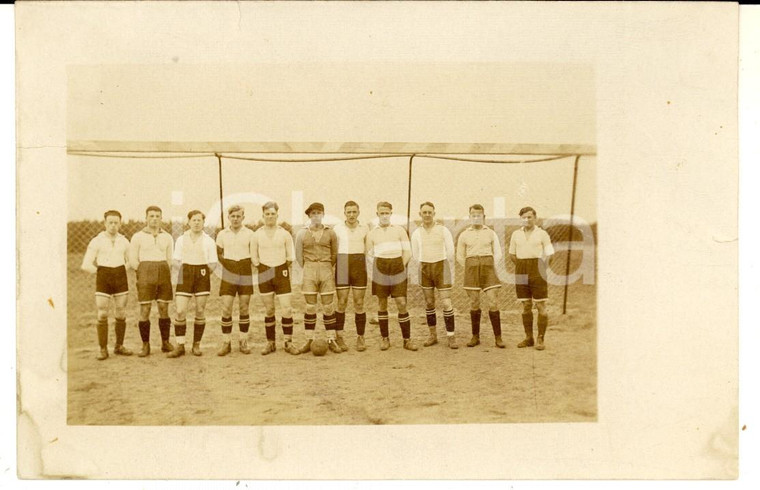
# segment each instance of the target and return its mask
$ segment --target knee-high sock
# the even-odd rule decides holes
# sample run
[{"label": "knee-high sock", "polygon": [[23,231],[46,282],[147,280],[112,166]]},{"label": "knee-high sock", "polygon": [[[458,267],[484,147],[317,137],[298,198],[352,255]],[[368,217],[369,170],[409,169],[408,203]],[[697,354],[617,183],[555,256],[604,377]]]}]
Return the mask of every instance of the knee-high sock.
[{"label": "knee-high sock", "polygon": [[167,342],[170,336],[171,322],[171,318],[165,317],[167,318],[159,318],[159,329],[162,341]]},{"label": "knee-high sock", "polygon": [[345,319],[345,312],[340,312],[336,311],[334,314],[335,318],[335,329],[338,333],[342,333],[344,329]]},{"label": "knee-high sock", "polygon": [[385,338],[389,337],[388,316],[388,311],[378,311],[378,320],[380,329],[381,337]]},{"label": "knee-high sock", "polygon": [[489,309],[489,318],[491,322],[493,330],[495,336],[501,336],[500,311],[499,310],[491,311]]},{"label": "knee-high sock", "polygon": [[233,325],[233,321],[232,317],[221,317],[221,324],[222,336],[223,342],[227,343],[230,342],[230,338],[232,330]]},{"label": "knee-high sock", "polygon": [[472,335],[479,335],[480,331],[480,326],[481,310],[480,309],[476,310],[471,310],[470,313],[472,328]]},{"label": "knee-high sock", "polygon": [[399,322],[402,333],[402,338],[406,340],[406,339],[410,339],[411,334],[410,331],[411,330],[409,313],[398,314],[398,318]]},{"label": "knee-high sock", "polygon": [[539,314],[537,323],[538,327],[538,335],[539,337],[543,337],[547,328],[548,324],[548,315],[544,314],[545,315]]},{"label": "knee-high sock", "polygon": [[327,331],[328,338],[334,339],[336,335],[335,330],[336,325],[335,314],[323,314],[323,322],[325,326],[325,330]]},{"label": "knee-high sock", "polygon": [[244,334],[248,333],[250,325],[250,316],[248,315],[240,315],[239,318],[239,331]]},{"label": "knee-high sock", "polygon": [[436,316],[436,312],[435,308],[429,308],[427,309],[426,310],[426,319],[428,327],[435,327],[437,324]]},{"label": "knee-high sock", "polygon": [[317,315],[313,313],[304,313],[304,327],[307,340],[314,340],[314,332],[316,327],[316,323]]},{"label": "knee-high sock", "polygon": [[125,318],[116,318],[115,323],[116,345],[118,346],[122,346],[125,338],[126,326],[126,322]]},{"label": "knee-high sock", "polygon": [[365,332],[366,322],[366,313],[355,313],[355,323],[356,327],[357,335],[363,336]]},{"label": "knee-high sock", "polygon": [[99,347],[102,349],[107,348],[108,336],[108,319],[97,320],[97,332]]},{"label": "knee-high sock", "polygon": [[284,340],[289,343],[292,339],[293,329],[293,317],[282,317],[281,322],[281,326],[284,336]]},{"label": "knee-high sock", "polygon": [[200,318],[196,317],[194,321],[194,333],[193,342],[196,343],[200,342],[203,336],[205,329],[206,323],[204,318]]},{"label": "knee-high sock", "polygon": [[233,321],[232,317],[222,317],[221,320],[221,330],[223,335],[227,335],[228,336],[230,335],[232,331]]},{"label": "knee-high sock", "polygon": [[265,319],[265,328],[266,336],[267,340],[273,342],[276,338],[276,320],[275,316],[266,316]]},{"label": "knee-high sock", "polygon": [[443,312],[446,331],[448,335],[453,335],[455,331],[455,318],[453,309],[449,310],[444,310]]},{"label": "knee-high sock", "polygon": [[150,334],[150,328],[151,324],[149,319],[145,321],[139,321],[138,326],[142,342],[149,342]]},{"label": "knee-high sock", "polygon": [[523,313],[522,318],[524,329],[527,338],[533,338],[533,312]]},{"label": "knee-high sock", "polygon": [[174,323],[175,335],[175,339],[177,343],[183,345],[185,344],[186,326],[186,320],[181,320],[175,319]]}]

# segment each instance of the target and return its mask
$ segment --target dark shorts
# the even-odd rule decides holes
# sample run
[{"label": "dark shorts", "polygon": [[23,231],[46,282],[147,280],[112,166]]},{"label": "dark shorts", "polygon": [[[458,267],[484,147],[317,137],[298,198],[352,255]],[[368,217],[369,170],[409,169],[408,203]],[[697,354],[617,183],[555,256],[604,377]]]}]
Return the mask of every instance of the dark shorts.
[{"label": "dark shorts", "polygon": [[253,295],[254,290],[251,260],[250,258],[237,261],[225,260],[222,263],[223,267],[219,295],[222,296],[228,295],[233,297],[237,294],[242,295]]},{"label": "dark shorts", "polygon": [[446,259],[435,263],[421,262],[420,264],[419,281],[422,288],[427,289],[450,290],[452,287],[452,276],[450,268],[450,264]]},{"label": "dark shorts", "polygon": [[176,295],[181,296],[206,295],[210,295],[210,268],[206,265],[200,265],[182,264],[180,268],[176,290]]},{"label": "dark shorts", "polygon": [[548,286],[546,278],[546,266],[545,261],[538,259],[518,259],[516,263],[515,273],[516,277],[516,294],[518,299],[525,301],[532,299],[538,301],[542,301],[548,299]]},{"label": "dark shorts", "polygon": [[260,264],[258,270],[258,282],[260,294],[265,295],[271,294],[282,295],[291,294],[291,287],[288,267],[286,263],[273,267]]},{"label": "dark shorts", "polygon": [[365,254],[338,254],[335,273],[336,289],[346,289],[350,288],[361,289],[366,289],[368,280],[366,265],[366,259]]},{"label": "dark shorts", "polygon": [[154,300],[161,302],[169,302],[173,299],[172,286],[169,265],[164,261],[146,261],[139,264],[136,274],[137,278],[138,300],[139,303],[149,303]]},{"label": "dark shorts", "polygon": [[401,257],[390,259],[376,258],[373,265],[372,294],[381,298],[394,297],[406,297],[407,293],[407,272]]},{"label": "dark shorts", "polygon": [[96,283],[96,295],[105,296],[116,296],[128,294],[128,282],[125,266],[115,267],[104,267],[100,266],[97,268]]},{"label": "dark shorts", "polygon": [[476,257],[468,257],[465,262],[464,279],[464,289],[469,290],[481,290],[485,291],[496,287],[500,287],[501,284],[495,272],[494,265],[494,261],[492,256],[478,256]]}]

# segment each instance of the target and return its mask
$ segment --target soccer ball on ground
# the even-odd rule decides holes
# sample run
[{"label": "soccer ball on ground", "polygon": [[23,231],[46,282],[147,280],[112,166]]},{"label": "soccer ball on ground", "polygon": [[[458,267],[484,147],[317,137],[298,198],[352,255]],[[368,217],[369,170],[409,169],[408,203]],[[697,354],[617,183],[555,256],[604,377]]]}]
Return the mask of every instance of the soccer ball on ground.
[{"label": "soccer ball on ground", "polygon": [[311,351],[314,356],[324,356],[328,349],[327,342],[323,339],[316,339],[312,341],[311,347]]}]

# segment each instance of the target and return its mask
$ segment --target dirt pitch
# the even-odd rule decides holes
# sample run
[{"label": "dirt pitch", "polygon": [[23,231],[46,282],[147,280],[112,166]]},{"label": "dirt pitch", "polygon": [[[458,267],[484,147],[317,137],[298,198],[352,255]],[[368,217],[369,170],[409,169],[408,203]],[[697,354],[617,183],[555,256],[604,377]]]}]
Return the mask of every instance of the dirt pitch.
[{"label": "dirt pitch", "polygon": [[[233,329],[233,353],[223,359],[215,355],[221,339],[218,286],[213,283],[201,358],[189,354],[179,359],[166,359],[160,350],[155,306],[152,314],[151,355],[147,358],[112,356],[104,362],[95,360],[98,349],[95,328],[94,277],[78,270],[81,254],[69,255],[68,340],[68,423],[74,425],[265,425],[503,423],[528,422],[593,422],[597,417],[596,286],[572,285],[567,315],[561,315],[561,297],[550,297],[550,322],[544,351],[515,348],[523,336],[519,310],[501,311],[503,336],[507,349],[496,349],[487,315],[481,321],[481,346],[465,348],[471,334],[468,309],[455,302],[458,350],[447,349],[440,308],[438,314],[439,344],[427,348],[421,347],[428,333],[418,286],[410,286],[412,335],[421,349],[415,353],[402,349],[399,325],[391,309],[391,350],[381,352],[378,325],[366,324],[367,351],[356,352],[353,314],[348,310],[345,331],[350,351],[318,358],[310,354],[295,356],[284,353],[278,317],[278,351],[265,357],[258,353],[264,344],[263,307],[257,294],[253,299],[250,337],[254,352],[245,356],[236,350],[237,331]],[[137,305],[134,296],[134,274],[130,272],[131,295],[128,306],[126,346],[137,352],[141,343],[136,323]],[[294,334],[297,345],[304,341],[302,317],[303,299],[296,288],[293,297],[296,312]],[[367,312],[376,312],[376,301],[367,296]],[[109,351],[113,348],[113,321],[110,322]],[[501,295],[514,295],[512,287],[504,285]],[[192,325],[188,322],[188,343],[192,340]],[[320,321],[317,328],[318,335],[325,335]]]}]

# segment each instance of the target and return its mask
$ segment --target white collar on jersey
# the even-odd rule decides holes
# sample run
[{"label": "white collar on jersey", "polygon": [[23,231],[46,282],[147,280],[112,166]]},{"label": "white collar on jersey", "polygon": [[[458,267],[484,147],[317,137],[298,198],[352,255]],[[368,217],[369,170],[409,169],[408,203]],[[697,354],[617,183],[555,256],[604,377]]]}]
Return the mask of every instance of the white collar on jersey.
[{"label": "white collar on jersey", "polygon": [[474,228],[474,225],[469,225],[467,229],[468,230],[476,231],[485,230],[491,230],[491,228],[484,224],[481,228],[478,229]]}]

